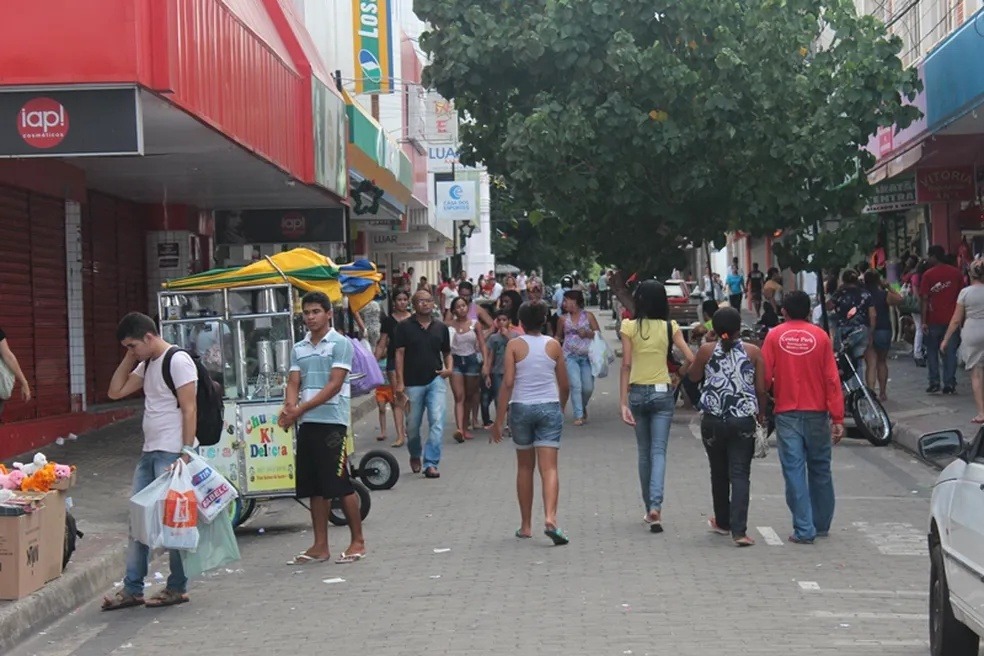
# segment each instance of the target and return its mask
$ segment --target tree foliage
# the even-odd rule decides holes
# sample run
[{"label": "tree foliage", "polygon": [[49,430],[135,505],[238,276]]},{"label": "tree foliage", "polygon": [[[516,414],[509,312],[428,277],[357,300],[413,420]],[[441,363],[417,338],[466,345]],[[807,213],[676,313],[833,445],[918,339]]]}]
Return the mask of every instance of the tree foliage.
[{"label": "tree foliage", "polygon": [[874,161],[863,148],[879,126],[907,125],[919,112],[906,104],[920,88],[915,71],[904,69],[897,55],[901,45],[874,17],[856,15],[852,0],[689,0],[656,3],[648,0],[416,0],[415,11],[433,27],[419,41],[432,58],[423,81],[454,101],[466,118],[461,130],[461,158],[466,163],[484,162],[492,173],[505,175],[531,208],[546,210],[544,223],[570,242],[588,244],[604,260],[637,270],[656,270],[678,257],[681,245],[721,239],[724,232],[739,229],[759,235],[828,218],[857,216],[871,190],[863,173]]},{"label": "tree foliage", "polygon": [[522,200],[515,197],[506,182],[500,178],[495,178],[491,189],[491,203],[492,251],[498,261],[511,264],[525,271],[539,270],[547,281],[557,281],[559,277],[572,271],[588,272],[596,256],[591,249],[567,239],[558,232],[559,224],[540,220],[537,212],[530,213]]}]

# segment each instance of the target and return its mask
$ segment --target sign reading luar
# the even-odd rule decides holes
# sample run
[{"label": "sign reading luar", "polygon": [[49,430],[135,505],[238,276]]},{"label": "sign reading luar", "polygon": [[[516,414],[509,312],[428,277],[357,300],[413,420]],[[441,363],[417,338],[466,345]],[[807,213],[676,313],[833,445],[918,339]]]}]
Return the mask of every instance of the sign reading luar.
[{"label": "sign reading luar", "polygon": [[0,157],[44,157],[134,155],[143,154],[143,142],[139,119],[140,109],[138,93],[134,87],[100,89],[49,88],[43,91],[0,91]]}]

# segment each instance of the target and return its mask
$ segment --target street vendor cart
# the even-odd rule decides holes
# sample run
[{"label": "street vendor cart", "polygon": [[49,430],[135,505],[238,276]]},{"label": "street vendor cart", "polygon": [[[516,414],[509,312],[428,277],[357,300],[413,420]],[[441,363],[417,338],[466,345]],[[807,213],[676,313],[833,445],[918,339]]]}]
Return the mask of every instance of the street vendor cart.
[{"label": "street vendor cart", "polygon": [[[162,337],[197,357],[223,390],[224,416],[222,436],[217,444],[199,447],[197,452],[235,485],[240,496],[230,507],[235,526],[247,520],[260,500],[295,497],[295,429],[282,429],[276,424],[284,401],[292,349],[303,329],[299,300],[305,291],[323,291],[335,304],[346,295],[354,312],[377,295],[380,275],[368,261],[339,267],[329,259],[308,249],[295,249],[239,269],[215,270],[166,282],[157,297]],[[376,449],[364,455],[358,468],[349,464],[364,519],[371,505],[369,489],[389,489],[399,476],[399,466],[392,454]],[[336,502],[330,519],[336,524],[346,523]],[[350,428],[347,451],[350,457],[354,450],[354,437]]]}]

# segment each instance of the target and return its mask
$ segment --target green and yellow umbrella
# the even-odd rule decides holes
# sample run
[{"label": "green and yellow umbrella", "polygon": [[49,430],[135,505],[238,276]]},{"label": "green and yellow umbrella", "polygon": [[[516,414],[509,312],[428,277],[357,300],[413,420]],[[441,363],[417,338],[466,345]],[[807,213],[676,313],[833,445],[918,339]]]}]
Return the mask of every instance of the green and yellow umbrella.
[{"label": "green and yellow umbrella", "polygon": [[214,269],[201,273],[164,282],[162,287],[169,291],[210,290],[289,283],[302,291],[319,291],[324,293],[334,302],[339,302],[343,295],[348,296],[350,308],[357,312],[380,293],[379,283],[383,277],[372,262],[362,259],[339,267],[330,258],[309,249],[298,248],[268,257],[243,267]]}]

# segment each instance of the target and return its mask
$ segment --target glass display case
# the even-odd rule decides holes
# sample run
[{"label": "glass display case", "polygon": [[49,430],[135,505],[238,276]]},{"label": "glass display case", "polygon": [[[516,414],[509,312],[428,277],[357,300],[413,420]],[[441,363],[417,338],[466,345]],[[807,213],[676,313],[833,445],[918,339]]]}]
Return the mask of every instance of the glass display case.
[{"label": "glass display case", "polygon": [[201,291],[169,291],[158,293],[162,335],[165,340],[183,348],[199,358],[210,374],[222,387],[227,400],[262,400],[283,398],[289,367],[290,354],[294,343],[294,324],[295,293],[289,284]]}]

